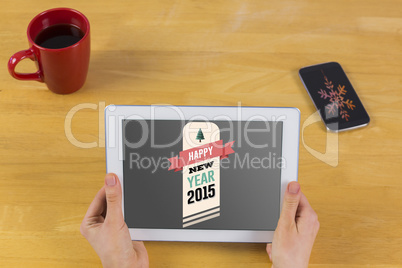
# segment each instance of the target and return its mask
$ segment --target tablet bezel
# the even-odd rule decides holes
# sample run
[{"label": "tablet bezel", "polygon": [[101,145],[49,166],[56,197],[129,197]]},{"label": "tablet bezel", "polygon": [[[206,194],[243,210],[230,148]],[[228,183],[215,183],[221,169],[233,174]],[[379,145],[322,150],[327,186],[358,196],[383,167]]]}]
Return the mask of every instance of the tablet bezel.
[{"label": "tablet bezel", "polygon": [[[228,118],[235,121],[257,120],[266,119],[269,121],[283,121],[282,142],[282,156],[286,161],[286,167],[281,169],[281,199],[280,206],[282,209],[283,196],[288,183],[292,181],[297,181],[298,171],[299,140],[300,126],[300,112],[297,108],[289,107],[254,107],[232,106],[219,107],[209,106],[183,106],[161,105],[142,106],[136,105],[110,105],[105,108],[105,141],[106,167],[107,173],[114,173],[118,176],[123,189],[123,167],[122,142],[123,138],[122,131],[122,123],[123,119],[162,120],[219,120],[224,118]],[[274,231],[236,230],[206,230],[184,229],[157,229],[129,228],[129,230],[132,240],[159,241],[189,241],[212,242],[272,242]],[[124,190],[123,192],[122,208],[124,213]]]}]

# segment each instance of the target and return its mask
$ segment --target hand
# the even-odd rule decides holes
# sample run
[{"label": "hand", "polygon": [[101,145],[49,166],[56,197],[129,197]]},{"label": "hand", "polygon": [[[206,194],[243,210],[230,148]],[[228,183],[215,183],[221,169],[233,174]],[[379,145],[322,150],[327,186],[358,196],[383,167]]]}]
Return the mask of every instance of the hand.
[{"label": "hand", "polygon": [[105,184],[99,191],[90,205],[81,225],[80,229],[82,234],[89,242],[99,256],[104,267],[149,267],[148,255],[143,242],[135,241],[131,241],[131,239],[128,228],[124,220],[122,212],[122,192],[120,183],[118,177],[114,174],[107,174],[105,178]]},{"label": "hand", "polygon": [[317,215],[310,205],[305,195],[301,192],[299,183],[295,182],[290,182],[285,193],[281,215],[276,229],[274,235],[272,244],[268,244],[266,249],[270,259],[273,263],[272,268],[304,268],[308,267],[309,259],[314,242],[320,226]]}]

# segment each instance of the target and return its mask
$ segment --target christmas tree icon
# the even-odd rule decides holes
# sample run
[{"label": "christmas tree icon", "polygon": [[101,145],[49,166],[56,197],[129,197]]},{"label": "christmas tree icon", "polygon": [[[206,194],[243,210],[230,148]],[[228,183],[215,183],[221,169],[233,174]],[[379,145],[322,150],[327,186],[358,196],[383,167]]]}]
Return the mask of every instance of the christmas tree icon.
[{"label": "christmas tree icon", "polygon": [[203,141],[205,139],[202,131],[201,130],[200,128],[197,134],[196,139],[199,140],[200,143],[202,139]]}]

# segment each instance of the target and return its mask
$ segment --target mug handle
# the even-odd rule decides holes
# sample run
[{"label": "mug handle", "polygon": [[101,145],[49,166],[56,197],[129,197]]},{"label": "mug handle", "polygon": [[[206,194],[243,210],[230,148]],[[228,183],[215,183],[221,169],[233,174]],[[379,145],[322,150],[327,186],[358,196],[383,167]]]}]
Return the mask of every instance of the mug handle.
[{"label": "mug handle", "polygon": [[8,65],[8,69],[11,76],[19,80],[32,80],[36,81],[43,82],[43,80],[41,76],[41,71],[39,70],[35,73],[21,73],[15,72],[15,68],[18,63],[22,60],[26,58],[28,58],[35,61],[35,57],[34,52],[32,48],[26,50],[20,51],[14,54],[9,60]]}]

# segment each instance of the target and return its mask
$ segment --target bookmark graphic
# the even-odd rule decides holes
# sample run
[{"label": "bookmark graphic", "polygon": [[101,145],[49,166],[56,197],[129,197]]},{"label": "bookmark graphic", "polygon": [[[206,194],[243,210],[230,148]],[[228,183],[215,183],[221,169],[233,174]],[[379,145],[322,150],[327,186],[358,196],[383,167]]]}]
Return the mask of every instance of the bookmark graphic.
[{"label": "bookmark graphic", "polygon": [[182,189],[183,215],[183,228],[209,220],[220,216],[220,160],[235,152],[231,147],[235,141],[224,144],[220,137],[220,132],[219,128],[216,124],[209,122],[189,122],[183,129],[183,149],[178,156],[168,159],[171,163],[169,170],[173,170],[176,172],[182,170],[182,175],[183,185]]}]

